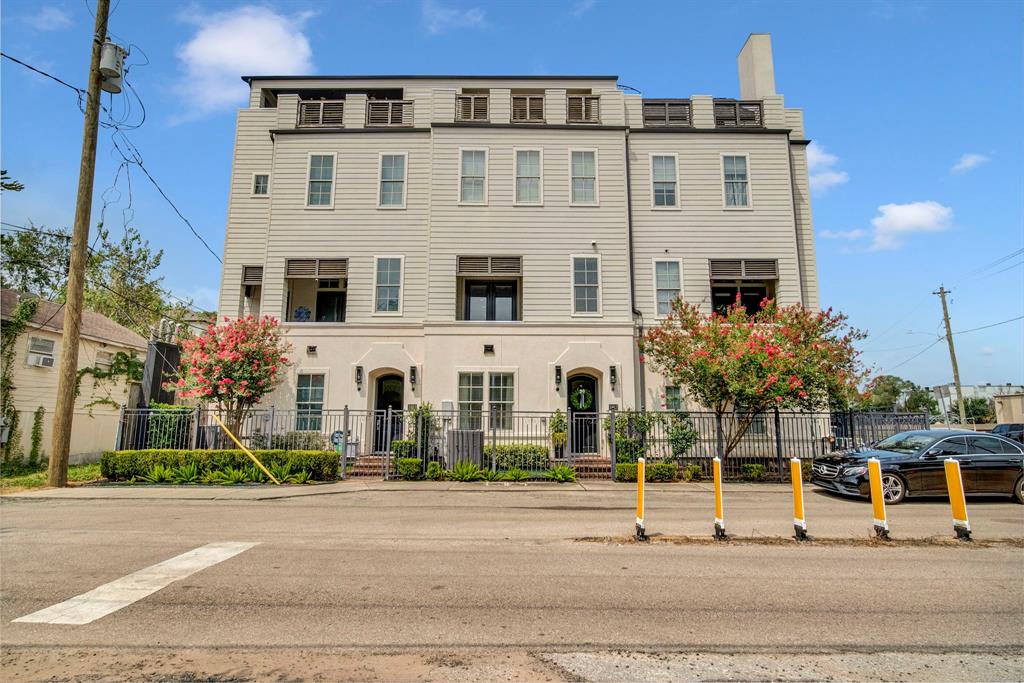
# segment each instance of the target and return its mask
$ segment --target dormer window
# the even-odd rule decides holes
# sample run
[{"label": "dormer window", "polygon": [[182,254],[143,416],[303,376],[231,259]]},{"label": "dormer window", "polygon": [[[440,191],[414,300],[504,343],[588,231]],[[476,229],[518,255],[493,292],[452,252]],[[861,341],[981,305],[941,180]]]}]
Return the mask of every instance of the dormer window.
[{"label": "dormer window", "polygon": [[540,91],[533,92],[519,91],[513,91],[512,98],[512,113],[511,118],[512,122],[516,122],[543,123],[545,119],[544,104],[544,94]]},{"label": "dormer window", "polygon": [[470,121],[485,122],[489,120],[489,91],[483,90],[464,89],[461,95],[457,95],[456,104],[456,120],[461,121]]}]

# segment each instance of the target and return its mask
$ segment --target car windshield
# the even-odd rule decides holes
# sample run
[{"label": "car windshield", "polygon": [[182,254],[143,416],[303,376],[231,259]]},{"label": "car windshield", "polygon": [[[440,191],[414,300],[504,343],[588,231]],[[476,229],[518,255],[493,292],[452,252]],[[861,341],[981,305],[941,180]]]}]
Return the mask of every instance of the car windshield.
[{"label": "car windshield", "polygon": [[906,454],[913,454],[933,442],[936,437],[927,435],[910,433],[899,433],[879,441],[874,447],[875,449],[896,452]]}]

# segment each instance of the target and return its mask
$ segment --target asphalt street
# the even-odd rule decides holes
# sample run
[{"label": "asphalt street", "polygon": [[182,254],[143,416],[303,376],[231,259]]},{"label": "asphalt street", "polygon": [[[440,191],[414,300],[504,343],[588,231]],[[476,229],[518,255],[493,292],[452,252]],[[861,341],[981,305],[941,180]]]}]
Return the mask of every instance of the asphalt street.
[{"label": "asphalt street", "polygon": [[[0,498],[0,639],[4,680],[97,679],[174,680],[178,679],[627,680],[674,672],[675,678],[758,680],[756,663],[769,661],[798,678],[886,678],[937,679],[952,671],[977,680],[1021,680],[1024,649],[1024,507],[1003,500],[970,502],[969,509],[978,543],[937,545],[798,544],[791,539],[789,490],[778,486],[730,486],[726,492],[726,518],[732,534],[780,539],[769,543],[628,543],[578,540],[628,535],[633,523],[633,488],[626,485],[494,487],[346,483],[323,487],[275,489],[82,489]],[[710,496],[702,486],[653,486],[648,516],[651,533],[709,536]],[[868,539],[870,506],[811,492],[807,504],[811,536]],[[947,503],[924,500],[890,508],[894,536],[903,539],[953,536]],[[13,621],[74,600],[74,612],[95,619],[86,623],[29,623]],[[128,604],[95,606],[112,595]]]}]

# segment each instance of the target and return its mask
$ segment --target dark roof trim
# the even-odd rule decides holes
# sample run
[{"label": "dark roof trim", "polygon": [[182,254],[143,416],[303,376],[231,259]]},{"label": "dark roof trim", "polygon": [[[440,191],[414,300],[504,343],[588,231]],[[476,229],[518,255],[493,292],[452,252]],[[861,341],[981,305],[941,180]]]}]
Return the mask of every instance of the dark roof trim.
[{"label": "dark roof trim", "polygon": [[789,143],[793,145],[804,146],[809,145],[812,141],[809,139],[791,139]]},{"label": "dark roof trim", "polygon": [[247,75],[240,78],[250,86],[253,80],[302,81],[327,80],[493,80],[497,81],[510,80],[543,81],[548,80],[618,80],[618,75],[304,75],[300,76],[296,75],[269,76],[261,75]]},{"label": "dark roof trim", "polygon": [[788,135],[792,129],[741,128],[743,127],[721,128],[668,127],[662,126],[657,127],[645,128],[630,128],[630,134],[642,133],[647,134],[668,133],[699,134],[709,133],[714,134],[781,134]]},{"label": "dark roof trim", "polygon": [[429,133],[431,128],[403,127],[377,127],[355,128],[321,127],[311,127],[309,128],[298,128],[272,129],[269,131],[272,137],[279,134],[287,135],[290,134],[347,134],[370,133],[383,133],[387,134],[396,133]]},{"label": "dark roof trim", "polygon": [[618,131],[627,130],[626,126],[617,125],[583,124],[509,123],[468,122],[433,122],[431,127],[442,128],[483,128],[557,130],[595,130]]}]

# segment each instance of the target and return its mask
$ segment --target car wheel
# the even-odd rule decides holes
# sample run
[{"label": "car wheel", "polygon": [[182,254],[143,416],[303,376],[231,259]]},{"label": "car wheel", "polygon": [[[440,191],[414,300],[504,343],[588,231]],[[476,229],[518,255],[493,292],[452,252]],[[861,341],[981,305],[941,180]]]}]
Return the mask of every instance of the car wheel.
[{"label": "car wheel", "polygon": [[887,504],[894,505],[902,503],[906,495],[906,485],[903,479],[899,475],[888,473],[884,473],[881,480],[883,497]]},{"label": "car wheel", "polygon": [[1016,481],[1012,495],[1016,502],[1020,504],[1024,504],[1024,475]]}]

